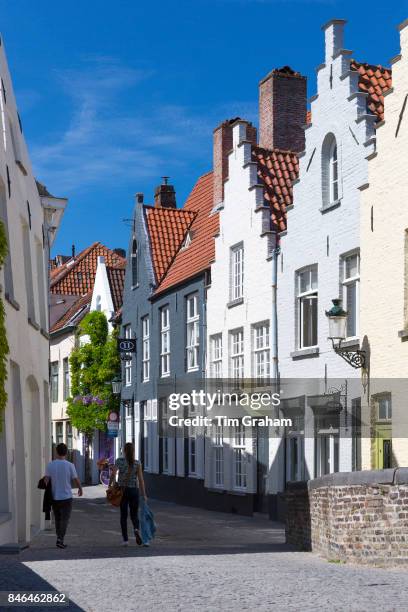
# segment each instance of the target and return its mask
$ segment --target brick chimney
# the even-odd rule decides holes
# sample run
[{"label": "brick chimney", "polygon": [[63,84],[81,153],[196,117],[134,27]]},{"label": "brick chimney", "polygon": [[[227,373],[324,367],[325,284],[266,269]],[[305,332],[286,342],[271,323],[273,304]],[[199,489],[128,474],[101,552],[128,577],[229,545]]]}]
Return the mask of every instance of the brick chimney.
[{"label": "brick chimney", "polygon": [[155,190],[154,200],[155,202],[154,206],[157,208],[176,208],[176,195],[175,191],[174,186],[168,183],[169,177],[162,177],[163,181],[161,185],[157,186]]},{"label": "brick chimney", "polygon": [[[231,151],[233,147],[233,126],[236,121],[243,121],[238,117],[233,119],[227,120],[220,124],[213,132],[213,169],[214,191],[214,204],[215,206],[223,202],[224,196],[224,182],[228,177],[228,155]],[[253,144],[256,144],[257,136],[257,129],[249,122],[245,121],[246,127],[246,139]]]},{"label": "brick chimney", "polygon": [[275,148],[297,152],[303,151],[305,144],[305,140],[303,127],[306,122],[307,83],[306,78],[299,73],[294,71],[289,66],[274,70],[261,80],[259,87],[259,145],[267,150]]}]

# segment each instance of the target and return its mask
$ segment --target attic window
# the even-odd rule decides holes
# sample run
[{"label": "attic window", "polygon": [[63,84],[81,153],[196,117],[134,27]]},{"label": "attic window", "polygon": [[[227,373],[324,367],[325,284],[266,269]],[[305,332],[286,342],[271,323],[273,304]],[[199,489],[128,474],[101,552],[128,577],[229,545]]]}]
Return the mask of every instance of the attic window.
[{"label": "attic window", "polygon": [[187,249],[190,245],[192,241],[193,237],[193,232],[190,230],[189,230],[186,235],[184,239],[183,243],[181,247],[182,250]]}]

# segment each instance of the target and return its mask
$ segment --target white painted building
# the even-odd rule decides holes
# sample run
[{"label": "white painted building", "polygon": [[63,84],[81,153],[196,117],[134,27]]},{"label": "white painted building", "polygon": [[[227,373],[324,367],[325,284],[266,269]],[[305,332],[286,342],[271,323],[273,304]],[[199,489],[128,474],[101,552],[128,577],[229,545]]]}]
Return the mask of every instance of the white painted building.
[{"label": "white painted building", "polygon": [[286,441],[279,449],[277,458],[271,460],[280,462],[282,478],[277,485],[282,489],[284,481],[313,478],[330,472],[358,469],[360,464],[360,443],[357,430],[352,427],[351,412],[359,413],[361,389],[359,383],[361,371],[350,366],[332,348],[325,311],[330,309],[333,298],[341,298],[348,312],[347,339],[344,346],[355,350],[360,347],[359,306],[360,188],[367,182],[368,170],[367,156],[373,153],[375,146],[375,124],[381,117],[381,96],[389,86],[386,69],[356,62],[343,46],[344,20],[333,20],[324,26],[325,38],[325,59],[317,70],[317,94],[311,98],[311,120],[305,128],[305,149],[300,158],[300,178],[294,186],[293,205],[287,208],[287,230],[281,233],[281,250],[278,263],[278,311],[279,361],[284,413],[295,417],[295,424]]},{"label": "white painted building", "polygon": [[[62,264],[54,266],[51,275],[51,329],[50,354],[52,439],[54,444],[62,442],[67,444],[70,456],[76,467],[81,480],[97,483],[99,479],[97,460],[103,456],[114,457],[118,455],[118,441],[108,440],[103,432],[96,432],[89,449],[85,449],[85,436],[73,427],[67,414],[67,400],[70,395],[70,370],[69,357],[77,342],[77,326],[88,312],[98,310],[104,313],[108,319],[110,332],[112,328],[111,318],[121,305],[124,274],[124,260],[121,252],[117,253],[96,242],[76,256],[64,258],[58,257],[54,261]],[[88,473],[85,468],[85,454],[89,452]],[[81,340],[86,342],[86,336]]]},{"label": "white painted building", "polygon": [[[303,148],[304,137],[303,126],[306,121],[306,78],[286,67],[270,73],[260,84],[260,146],[258,146],[255,128],[247,122],[239,119],[224,122],[214,131],[214,210],[219,211],[219,232],[215,239],[215,259],[211,267],[211,283],[207,295],[207,379],[221,379],[240,380],[237,387],[246,388],[245,379],[252,380],[251,384],[260,379],[259,388],[269,389],[276,376],[277,360],[274,307],[274,254],[277,232],[285,228],[285,208],[292,200],[291,182],[297,177],[297,152]],[[269,471],[268,428],[264,439],[260,428],[244,427],[240,424],[232,428],[214,427],[211,435],[207,441],[206,458],[206,487],[239,497],[245,494],[253,500],[250,510],[266,510],[268,493],[272,490],[273,471]],[[246,412],[238,406],[227,412],[232,417],[240,417]],[[273,439],[269,446],[277,445]]]},{"label": "white painted building", "polygon": [[1,80],[0,105],[0,217],[5,227],[9,245],[9,257],[0,273],[1,295],[5,307],[7,335],[9,348],[7,391],[8,399],[0,436],[0,547],[9,545],[16,549],[24,546],[43,525],[42,496],[37,484],[51,455],[48,354],[48,271],[49,249],[54,240],[67,200],[54,198],[44,187],[35,181],[17,110],[12,83],[7,64],[3,41],[0,42],[0,74]]}]

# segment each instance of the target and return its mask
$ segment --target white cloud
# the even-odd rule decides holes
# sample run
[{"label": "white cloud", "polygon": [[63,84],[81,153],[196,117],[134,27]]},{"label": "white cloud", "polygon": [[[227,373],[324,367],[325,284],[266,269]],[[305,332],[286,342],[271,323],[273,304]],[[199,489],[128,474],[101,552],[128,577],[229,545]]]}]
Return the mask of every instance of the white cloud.
[{"label": "white cloud", "polygon": [[[83,70],[69,70],[55,74],[63,92],[71,99],[72,111],[63,132],[52,137],[48,133],[46,142],[31,143],[31,154],[36,174],[53,193],[63,194],[91,188],[95,186],[111,185],[118,180],[134,181],[136,189],[138,179],[156,177],[185,169],[195,159],[202,159],[211,149],[212,130],[222,119],[238,114],[239,103],[234,103],[209,110],[205,108],[190,109],[177,105],[152,104],[149,100],[135,105],[132,115],[120,102],[123,95],[132,100],[144,100],[143,93],[137,89],[144,86],[154,73],[150,70],[135,69],[122,65],[110,57],[86,58]],[[241,108],[252,108],[250,104],[244,103]]]}]

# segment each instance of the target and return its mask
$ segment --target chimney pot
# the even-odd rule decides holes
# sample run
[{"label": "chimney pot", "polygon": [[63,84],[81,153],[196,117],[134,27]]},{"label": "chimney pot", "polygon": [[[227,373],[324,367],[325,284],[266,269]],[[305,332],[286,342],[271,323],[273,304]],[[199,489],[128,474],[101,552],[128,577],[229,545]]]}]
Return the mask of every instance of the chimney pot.
[{"label": "chimney pot", "polygon": [[163,183],[156,187],[154,196],[155,204],[154,204],[156,208],[176,208],[176,195],[175,191],[174,186],[168,183],[169,177],[162,177]]},{"label": "chimney pot", "polygon": [[136,193],[136,200],[138,204],[143,204],[144,198],[144,194],[140,192]]},{"label": "chimney pot", "polygon": [[75,246],[76,245],[72,244],[72,258],[75,258]]}]

